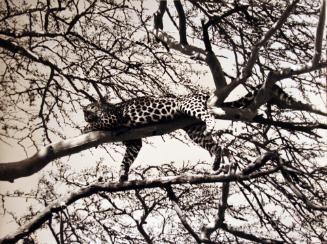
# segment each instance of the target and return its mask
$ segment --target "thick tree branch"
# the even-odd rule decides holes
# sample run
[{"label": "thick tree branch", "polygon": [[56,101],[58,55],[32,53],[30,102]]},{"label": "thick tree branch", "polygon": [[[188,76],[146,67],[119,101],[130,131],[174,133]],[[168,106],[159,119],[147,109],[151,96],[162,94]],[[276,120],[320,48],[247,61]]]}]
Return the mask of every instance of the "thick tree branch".
[{"label": "thick tree branch", "polygon": [[276,126],[282,128],[286,130],[293,131],[300,131],[318,136],[314,133],[314,130],[319,129],[327,129],[327,124],[317,123],[299,123],[291,122],[277,121],[270,119],[263,118],[262,116],[255,116],[252,121],[258,123],[263,124],[267,124]]},{"label": "thick tree branch", "polygon": [[[216,16],[210,17],[206,24],[203,19],[202,23],[203,35],[203,39],[206,49],[207,52],[211,52],[212,50],[212,49],[208,32],[209,27],[219,24],[223,19],[233,14],[234,13],[241,11],[244,12],[248,7],[248,5],[236,5],[235,8],[228,11],[227,11],[220,16]],[[192,3],[198,5],[199,7],[199,5],[193,2]]]},{"label": "thick tree branch", "polygon": [[183,45],[178,42],[171,36],[166,33],[161,31],[157,31],[157,33],[153,32],[157,39],[164,43],[168,48],[173,49],[191,57],[197,59],[199,59],[206,62],[208,65],[211,71],[215,84],[216,88],[220,88],[224,87],[227,83],[221,66],[220,63],[217,58],[213,52],[207,52],[202,49],[192,45]]},{"label": "thick tree branch", "polygon": [[222,229],[238,237],[249,240],[255,242],[265,244],[279,244],[286,243],[283,241],[268,239],[263,237],[259,237],[249,233],[247,233],[238,229],[239,228],[234,228],[230,226],[226,225],[222,225],[221,228]]},{"label": "thick tree branch", "polygon": [[181,0],[174,0],[174,4],[176,9],[178,13],[179,19],[179,27],[180,43],[183,45],[188,45],[187,40],[186,23],[186,19],[184,10],[182,5],[180,1]]},{"label": "thick tree branch", "polygon": [[323,36],[325,26],[326,10],[326,0],[321,0],[320,11],[319,19],[315,37],[315,44],[314,55],[312,60],[312,64],[314,65],[318,63],[320,61],[321,57],[322,46],[322,42],[324,35]]},{"label": "thick tree branch", "polygon": [[179,184],[198,184],[220,182],[243,181],[256,178],[275,173],[280,170],[278,167],[272,169],[247,175],[238,174],[230,175],[191,175],[173,176],[142,180],[134,180],[121,183],[117,182],[112,182],[104,184],[96,183],[72,193],[56,201],[48,206],[31,220],[27,224],[23,225],[15,232],[6,236],[2,239],[0,239],[0,244],[13,243],[29,235],[36,230],[43,224],[50,219],[51,219],[53,214],[62,211],[62,209],[83,198],[102,192],[115,192],[153,188],[165,188],[168,186]]},{"label": "thick tree branch", "polygon": [[112,142],[123,141],[140,138],[169,133],[175,130],[198,122],[197,120],[186,118],[182,118],[166,123],[159,123],[148,126],[130,129],[131,128],[124,128],[113,131],[101,131],[88,133],[71,139],[51,144],[42,149],[31,157],[21,161],[0,164],[0,180],[13,182],[15,179],[31,175],[37,172],[44,167],[50,162],[58,158],[76,153],[89,148],[97,146],[103,143]]},{"label": "thick tree branch", "polygon": [[217,100],[217,104],[218,104],[222,103],[232,90],[234,89],[240,84],[244,82],[251,76],[252,70],[258,58],[260,49],[267,43],[270,39],[281,27],[286,21],[289,16],[296,6],[298,2],[298,0],[294,0],[291,5],[289,5],[278,20],[265,34],[252,48],[250,56],[246,64],[242,70],[241,75],[240,77],[236,79],[223,89],[219,91],[216,95],[218,97]]},{"label": "thick tree branch", "polygon": [[242,171],[244,175],[250,174],[259,169],[267,162],[270,160],[272,160],[278,158],[278,156],[277,152],[266,152],[261,156],[259,157],[252,163],[245,168],[244,167],[243,171]]},{"label": "thick tree branch", "polygon": [[175,40],[175,38],[164,32],[159,30],[152,32],[155,37],[160,41],[164,43],[168,48],[173,49],[182,53],[189,56],[193,56],[198,57],[196,56],[202,55],[200,56],[202,60],[203,58],[201,56],[204,55],[205,55],[205,51],[202,49],[198,47],[191,45],[183,45],[179,42]]},{"label": "thick tree branch", "polygon": [[[219,23],[223,18],[227,17],[232,14],[239,11],[244,11],[245,6],[236,6],[235,8],[229,11],[228,11],[221,16],[216,16],[212,18],[206,23],[202,22],[203,35],[203,39],[205,46],[206,52],[206,56],[205,60],[209,67],[215,84],[216,89],[215,94],[219,94],[219,91],[224,88],[227,84],[225,76],[221,65],[215,54],[212,49],[208,32],[209,27],[210,27]],[[215,99],[210,101],[210,104],[214,104],[216,101]]]},{"label": "thick tree branch", "polygon": [[167,1],[165,0],[160,0],[159,7],[159,8],[155,14],[154,15],[154,29],[158,30],[159,29],[163,30],[163,16],[166,10],[167,6]]},{"label": "thick tree branch", "polygon": [[271,71],[269,72],[266,83],[267,82],[274,82],[274,83],[283,79],[290,78],[293,76],[307,73],[324,68],[326,68],[327,64],[326,60],[321,62],[316,64],[309,63],[304,65],[300,65],[296,67],[289,68]]},{"label": "thick tree branch", "polygon": [[[182,117],[172,121],[164,122],[137,128],[123,128],[112,131],[101,131],[93,132],[70,139],[51,144],[45,147],[31,157],[20,161],[7,163],[0,163],[0,181],[8,181],[13,182],[15,179],[32,175],[40,170],[50,162],[61,157],[67,156],[99,145],[103,143],[122,141],[153,136],[166,134],[176,130],[199,122],[200,121],[187,117]],[[323,124],[300,124],[287,122],[277,121],[266,119],[260,116],[255,116],[252,121],[261,124],[269,124],[280,127],[287,130],[294,131],[302,131],[307,133],[316,135],[313,131],[316,129],[327,129],[327,125]],[[248,112],[240,110],[242,113],[229,114],[220,109],[215,116],[220,119],[247,121]]]}]

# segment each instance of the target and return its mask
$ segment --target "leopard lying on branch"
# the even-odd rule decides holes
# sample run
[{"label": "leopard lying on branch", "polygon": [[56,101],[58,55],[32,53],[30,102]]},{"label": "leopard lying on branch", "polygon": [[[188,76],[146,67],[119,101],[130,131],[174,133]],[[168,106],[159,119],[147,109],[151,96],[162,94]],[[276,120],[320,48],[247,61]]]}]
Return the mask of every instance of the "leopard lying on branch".
[{"label": "leopard lying on branch", "polygon": [[[106,101],[94,102],[88,105],[83,109],[85,118],[85,121],[89,123],[83,132],[102,130],[112,130],[119,127],[135,127],[163,121],[172,120],[178,116],[184,115],[201,120],[203,122],[182,128],[193,141],[211,153],[210,154],[216,156],[213,165],[213,170],[218,170],[220,166],[222,155],[222,150],[213,135],[215,131],[215,119],[207,110],[208,95],[200,94],[191,94],[193,95],[182,96],[177,98],[171,97],[144,97],[136,98],[116,104],[111,104]],[[121,165],[120,174],[120,181],[124,181],[128,180],[128,176],[129,168],[136,158],[142,146],[142,139],[123,141],[126,147],[126,151]],[[307,109],[311,107],[298,101],[287,95],[279,86],[274,85],[271,92],[271,97],[268,102],[283,108],[297,107],[293,109],[303,108],[303,110],[314,112],[313,110]],[[254,92],[250,92],[243,97],[235,101],[223,103],[221,107],[245,108],[251,104],[261,86],[258,86]]]}]

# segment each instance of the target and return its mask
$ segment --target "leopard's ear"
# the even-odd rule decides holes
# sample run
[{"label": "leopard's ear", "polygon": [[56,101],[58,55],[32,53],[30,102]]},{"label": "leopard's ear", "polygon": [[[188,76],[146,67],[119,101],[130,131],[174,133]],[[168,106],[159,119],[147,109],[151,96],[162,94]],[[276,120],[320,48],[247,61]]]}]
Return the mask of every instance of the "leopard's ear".
[{"label": "leopard's ear", "polygon": [[110,99],[109,95],[104,95],[106,96],[101,96],[99,100],[100,103],[103,104],[108,104],[109,103],[109,99]]}]

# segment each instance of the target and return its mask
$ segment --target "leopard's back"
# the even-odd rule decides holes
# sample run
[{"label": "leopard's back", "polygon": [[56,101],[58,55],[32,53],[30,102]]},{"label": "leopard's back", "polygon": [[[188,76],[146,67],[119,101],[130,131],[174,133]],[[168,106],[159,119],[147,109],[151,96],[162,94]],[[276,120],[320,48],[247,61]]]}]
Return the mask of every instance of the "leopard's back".
[{"label": "leopard's back", "polygon": [[174,119],[179,113],[178,109],[179,105],[179,99],[171,97],[142,97],[130,100],[125,102],[121,104],[121,110],[123,111],[124,121],[123,126],[136,126],[148,124],[157,122],[161,121],[170,120]]},{"label": "leopard's back", "polygon": [[90,123],[90,130],[95,130],[112,129],[118,127],[132,127],[164,121],[171,120],[182,114],[190,116],[205,121],[207,115],[206,104],[208,97],[208,95],[196,94],[177,97],[140,97],[116,104],[103,103],[97,102],[91,104],[84,108],[85,120]]}]

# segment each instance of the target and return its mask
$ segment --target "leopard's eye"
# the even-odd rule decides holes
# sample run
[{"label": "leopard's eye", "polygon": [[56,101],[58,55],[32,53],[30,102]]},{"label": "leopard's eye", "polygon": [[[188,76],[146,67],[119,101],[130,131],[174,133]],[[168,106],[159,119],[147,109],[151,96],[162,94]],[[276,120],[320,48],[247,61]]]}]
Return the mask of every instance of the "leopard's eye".
[{"label": "leopard's eye", "polygon": [[93,104],[91,105],[90,105],[89,109],[92,110],[93,110],[97,107]]}]

